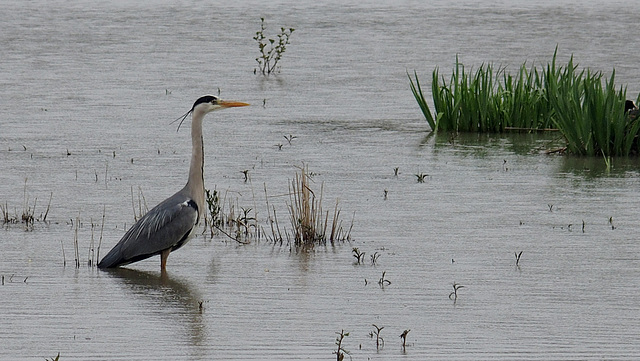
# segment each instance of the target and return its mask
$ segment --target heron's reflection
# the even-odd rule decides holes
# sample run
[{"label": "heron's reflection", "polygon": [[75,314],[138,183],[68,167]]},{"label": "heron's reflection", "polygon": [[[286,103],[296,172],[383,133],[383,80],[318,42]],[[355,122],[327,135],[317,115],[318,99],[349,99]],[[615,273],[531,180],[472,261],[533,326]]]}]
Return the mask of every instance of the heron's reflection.
[{"label": "heron's reflection", "polygon": [[205,342],[206,329],[203,320],[203,300],[199,294],[186,280],[171,276],[166,272],[149,272],[124,268],[107,269],[107,274],[121,282],[123,286],[133,294],[136,299],[140,299],[144,302],[152,305],[146,308],[153,314],[158,314],[165,318],[174,320],[166,324],[174,324],[183,325],[187,336],[195,350],[201,349]]}]

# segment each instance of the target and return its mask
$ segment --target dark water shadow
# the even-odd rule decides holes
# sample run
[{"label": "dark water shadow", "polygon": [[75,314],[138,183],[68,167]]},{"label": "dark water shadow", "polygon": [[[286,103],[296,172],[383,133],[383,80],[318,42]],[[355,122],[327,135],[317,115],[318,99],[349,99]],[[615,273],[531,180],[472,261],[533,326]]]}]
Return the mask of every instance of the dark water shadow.
[{"label": "dark water shadow", "polygon": [[605,177],[623,178],[628,177],[637,177],[640,173],[640,158],[636,156],[622,157],[612,157],[609,159],[610,163],[610,167],[608,167],[604,157],[600,156],[591,157],[581,156],[564,155],[561,164],[559,171],[565,174],[570,174],[585,179],[593,179]]},{"label": "dark water shadow", "polygon": [[197,290],[185,280],[172,276],[167,272],[149,272],[125,268],[108,269],[106,273],[115,280],[119,281],[126,290],[142,303],[144,308],[152,315],[156,315],[166,320],[167,325],[177,325],[182,326],[184,335],[196,351],[206,344],[206,328],[203,319],[204,301]]},{"label": "dark water shadow", "polygon": [[531,132],[495,134],[491,133],[468,133],[440,132],[436,133],[430,132],[420,141],[420,147],[430,146],[434,148],[434,153],[456,149],[457,153],[467,156],[468,155],[482,158],[490,154],[491,150],[501,150],[510,152],[517,155],[523,155],[542,154],[547,151],[552,151],[563,146],[562,139],[557,132]]}]

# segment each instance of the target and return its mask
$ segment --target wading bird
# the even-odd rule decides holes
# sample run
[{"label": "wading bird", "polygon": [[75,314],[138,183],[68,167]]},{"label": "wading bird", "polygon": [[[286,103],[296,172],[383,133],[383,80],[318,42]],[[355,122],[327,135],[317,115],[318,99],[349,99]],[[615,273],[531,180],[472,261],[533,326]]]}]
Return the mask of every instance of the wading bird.
[{"label": "wading bird", "polygon": [[199,98],[188,112],[179,118],[180,123],[177,129],[190,114],[192,118],[192,154],[188,180],[185,187],[153,208],[142,217],[127,231],[123,237],[99,263],[98,268],[112,268],[138,261],[160,254],[161,258],[161,270],[166,271],[166,263],[169,253],[176,250],[184,245],[196,228],[205,209],[204,182],[203,174],[204,158],[202,130],[203,119],[207,113],[224,108],[246,106],[250,104],[239,102],[222,100],[212,95],[207,95]]}]

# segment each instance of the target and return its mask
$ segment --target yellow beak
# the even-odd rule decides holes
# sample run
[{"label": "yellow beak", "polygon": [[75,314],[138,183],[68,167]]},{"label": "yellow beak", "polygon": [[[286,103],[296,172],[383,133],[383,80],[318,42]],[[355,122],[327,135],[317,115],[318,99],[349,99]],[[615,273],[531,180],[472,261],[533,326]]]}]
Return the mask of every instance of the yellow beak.
[{"label": "yellow beak", "polygon": [[221,100],[217,103],[220,105],[225,108],[232,107],[237,107],[248,106],[251,104],[241,102],[233,101],[227,101]]}]

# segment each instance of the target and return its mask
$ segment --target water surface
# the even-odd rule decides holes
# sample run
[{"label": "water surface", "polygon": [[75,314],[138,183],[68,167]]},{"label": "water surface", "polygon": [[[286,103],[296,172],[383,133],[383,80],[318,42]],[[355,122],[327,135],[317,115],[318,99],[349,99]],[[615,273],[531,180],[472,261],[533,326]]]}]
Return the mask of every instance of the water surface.
[{"label": "water surface", "polygon": [[[627,14],[633,2],[518,1],[514,2],[448,1],[341,2],[238,2],[225,4],[191,1],[176,3],[161,1],[130,2],[44,1],[0,5],[0,42],[2,46],[0,158],[0,201],[19,216],[26,198],[40,218],[52,196],[47,220],[26,231],[21,223],[0,229],[0,344],[0,360],[34,360],[61,354],[60,360],[237,359],[334,359],[336,331],[350,332],[343,345],[355,360],[634,359],[640,352],[638,209],[638,160],[613,159],[613,169],[606,171],[603,161],[544,155],[542,151],[561,143],[557,135],[431,136],[408,87],[406,72],[416,70],[427,84],[434,66],[447,74],[456,57],[473,66],[489,61],[516,68],[523,62],[547,63],[557,44],[563,62],[572,54],[580,65],[615,74],[633,97],[640,92],[639,55],[629,47],[638,32]],[[219,92],[222,97],[249,102],[255,106],[211,114],[205,122],[206,184],[266,221],[265,187],[285,226],[288,184],[303,162],[314,174],[314,187],[324,184],[325,209],[331,209],[338,198],[345,224],[355,215],[351,241],[304,252],[263,241],[243,246],[222,236],[211,238],[200,235],[169,258],[169,274],[161,276],[157,257],[110,273],[86,266],[102,234],[101,255],[114,245],[133,220],[132,197],[136,203],[141,192],[150,208],[185,184],[190,153],[188,125],[177,131],[171,121],[185,112],[200,94]],[[267,79],[253,74],[258,48],[252,39],[263,15],[271,35],[280,25],[295,28],[279,75]],[[384,348],[376,351],[372,323],[383,327]],[[352,246],[367,253],[365,265],[354,265]],[[73,265],[76,224],[81,267]],[[448,297],[454,282],[463,285],[455,302]],[[399,334],[410,328],[406,349],[402,350]],[[377,284],[383,272],[391,284],[382,288]],[[376,251],[380,256],[375,266],[367,258]],[[518,267],[513,253],[523,251]]]}]

